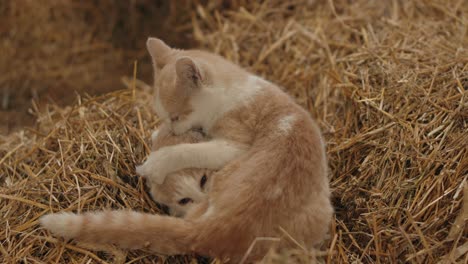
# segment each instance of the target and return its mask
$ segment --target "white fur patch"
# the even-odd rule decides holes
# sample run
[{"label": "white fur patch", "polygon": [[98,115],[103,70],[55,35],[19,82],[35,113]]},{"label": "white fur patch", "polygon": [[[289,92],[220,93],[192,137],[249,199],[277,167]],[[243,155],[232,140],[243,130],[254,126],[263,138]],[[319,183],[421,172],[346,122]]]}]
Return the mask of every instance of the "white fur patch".
[{"label": "white fur patch", "polygon": [[278,130],[279,130],[281,134],[289,134],[296,120],[296,116],[292,114],[290,115],[288,115],[281,118],[278,123]]},{"label": "white fur patch", "polygon": [[75,237],[79,234],[83,220],[82,216],[71,213],[58,213],[56,214],[51,214],[43,216],[39,220],[40,224],[45,228],[49,230],[54,234],[62,237],[69,238]]}]

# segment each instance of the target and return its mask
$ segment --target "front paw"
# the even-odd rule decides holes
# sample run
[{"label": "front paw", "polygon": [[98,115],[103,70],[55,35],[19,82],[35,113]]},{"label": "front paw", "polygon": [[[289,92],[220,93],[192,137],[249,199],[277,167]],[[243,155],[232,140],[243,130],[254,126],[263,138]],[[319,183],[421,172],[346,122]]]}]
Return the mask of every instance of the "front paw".
[{"label": "front paw", "polygon": [[136,174],[146,179],[149,179],[150,171],[149,165],[146,162],[141,165],[135,167]]},{"label": "front paw", "polygon": [[160,151],[151,152],[147,160],[141,165],[136,167],[136,173],[141,176],[149,180],[158,184],[162,184],[165,180],[165,176],[169,173],[169,169],[170,161],[166,152],[164,149],[158,150]]}]

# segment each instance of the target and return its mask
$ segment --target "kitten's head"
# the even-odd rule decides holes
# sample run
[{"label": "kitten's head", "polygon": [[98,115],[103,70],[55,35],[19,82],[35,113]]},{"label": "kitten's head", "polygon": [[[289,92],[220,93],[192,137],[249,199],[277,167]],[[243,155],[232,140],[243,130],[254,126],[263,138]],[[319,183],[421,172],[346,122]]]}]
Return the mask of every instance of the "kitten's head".
[{"label": "kitten's head", "polygon": [[[191,168],[193,169],[186,169],[174,172],[166,176],[163,184],[158,184],[147,177],[146,183],[150,191],[151,196],[155,201],[168,207],[170,215],[182,217],[194,206],[208,199],[207,194],[210,187],[212,170]],[[152,136],[152,152],[164,147],[184,143],[195,143],[207,140],[201,132],[195,131],[189,131],[184,134],[177,136],[171,133],[167,126],[163,125],[160,129],[154,132]]]},{"label": "kitten's head", "polygon": [[160,118],[169,122],[176,122],[182,119],[192,112],[193,108],[190,102],[190,97],[204,86],[208,81],[208,76],[199,64],[195,62],[193,58],[186,56],[185,51],[173,49],[166,45],[163,41],[153,38],[149,38],[147,42],[147,48],[152,58],[154,71],[155,105],[155,109],[157,114]]},{"label": "kitten's head", "polygon": [[172,128],[178,124],[187,120],[189,115],[191,115],[190,124],[184,131],[191,127],[203,125],[199,119],[203,119],[204,121],[213,119],[219,107],[225,105],[224,100],[229,100],[225,92],[226,87],[230,87],[233,82],[239,82],[244,77],[245,73],[233,64],[217,55],[198,50],[180,50],[171,48],[162,41],[155,38],[149,38],[147,42],[147,49],[152,58],[154,73],[155,110],[158,116],[172,125]]},{"label": "kitten's head", "polygon": [[209,190],[212,171],[207,169],[186,169],[169,174],[162,185],[149,182],[147,182],[149,186],[151,195],[155,201],[156,201],[167,206],[169,210],[169,214],[178,217],[182,217],[196,205],[208,199],[207,194]]}]

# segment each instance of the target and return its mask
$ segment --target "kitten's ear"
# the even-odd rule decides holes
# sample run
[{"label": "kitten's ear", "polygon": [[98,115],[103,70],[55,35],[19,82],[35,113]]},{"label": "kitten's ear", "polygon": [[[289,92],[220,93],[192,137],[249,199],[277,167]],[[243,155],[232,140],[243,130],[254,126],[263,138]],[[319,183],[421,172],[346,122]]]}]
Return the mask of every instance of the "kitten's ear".
[{"label": "kitten's ear", "polygon": [[161,40],[156,38],[153,38],[149,37],[146,43],[147,49],[152,58],[153,65],[155,68],[164,66],[167,62],[167,60],[174,51],[172,48],[171,48]]},{"label": "kitten's ear", "polygon": [[178,80],[182,83],[184,87],[187,87],[192,89],[199,88],[204,80],[202,69],[195,63],[195,61],[188,57],[182,57],[176,60],[176,72]]}]

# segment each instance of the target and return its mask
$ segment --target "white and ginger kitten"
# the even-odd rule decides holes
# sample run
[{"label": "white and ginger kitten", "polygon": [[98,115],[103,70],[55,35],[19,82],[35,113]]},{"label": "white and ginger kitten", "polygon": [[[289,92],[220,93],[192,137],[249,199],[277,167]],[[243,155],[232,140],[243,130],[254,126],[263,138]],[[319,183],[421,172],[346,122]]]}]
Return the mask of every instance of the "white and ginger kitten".
[{"label": "white and ginger kitten", "polygon": [[[146,44],[153,61],[155,78],[156,110],[159,117],[165,120],[177,135],[199,126],[211,139],[205,142],[168,146],[151,153],[145,163],[136,171],[156,183],[163,183],[168,174],[187,168],[205,168],[219,171],[212,175],[208,199],[198,204],[183,219],[132,213],[126,215],[124,228],[119,237],[106,232],[96,232],[93,236],[121,246],[135,248],[145,246],[159,253],[170,254],[196,253],[237,262],[241,260],[251,261],[261,259],[273,245],[279,250],[294,247],[298,243],[304,248],[309,249],[320,244],[326,237],[333,212],[331,202],[325,150],[320,130],[308,113],[297,104],[277,86],[249,73],[219,56],[199,50],[180,50],[172,49],[159,39],[150,38]],[[55,218],[55,234],[64,235],[74,220],[79,226],[86,222],[72,215],[65,218]],[[255,238],[280,237],[280,242],[259,241]],[[67,237],[80,238],[76,233],[69,232]],[[136,243],[122,243],[131,239]],[[102,221],[106,221],[104,214]]]}]

